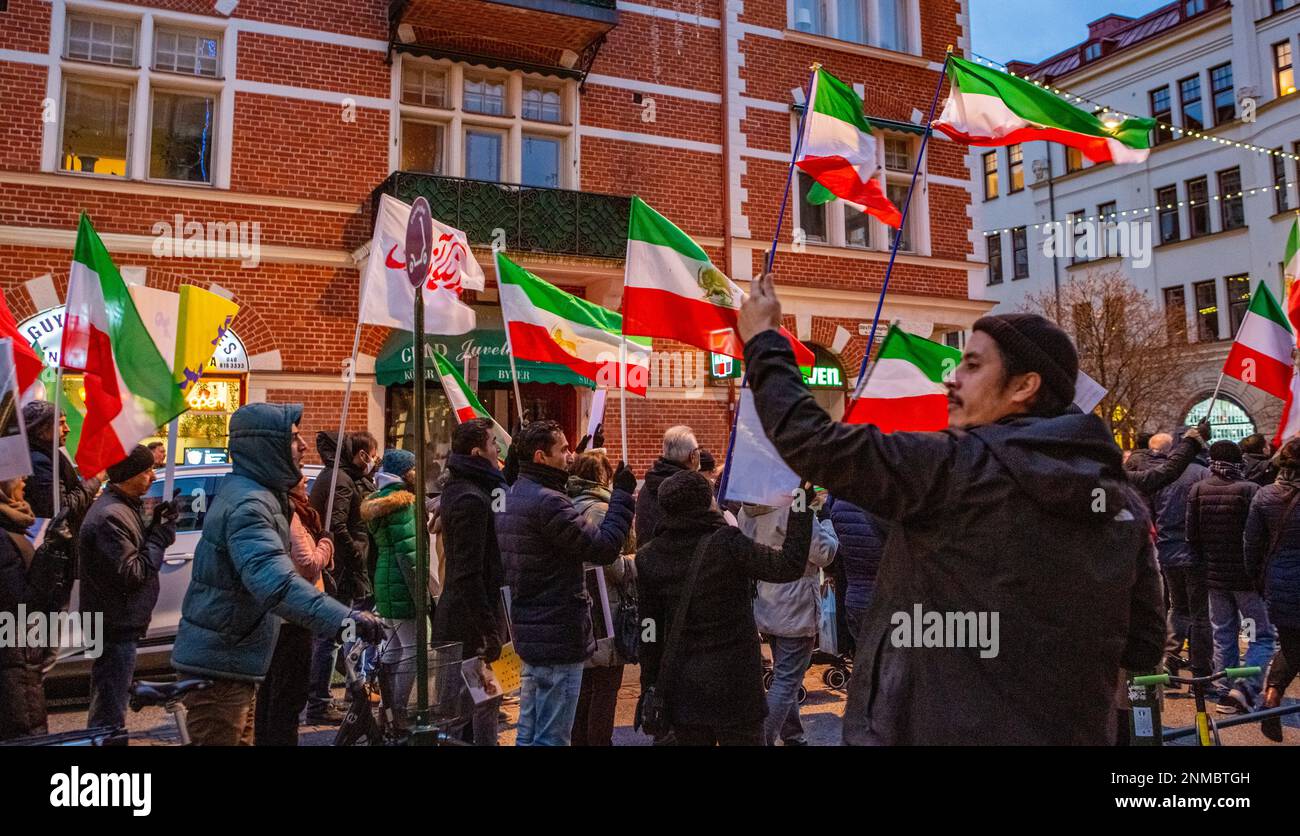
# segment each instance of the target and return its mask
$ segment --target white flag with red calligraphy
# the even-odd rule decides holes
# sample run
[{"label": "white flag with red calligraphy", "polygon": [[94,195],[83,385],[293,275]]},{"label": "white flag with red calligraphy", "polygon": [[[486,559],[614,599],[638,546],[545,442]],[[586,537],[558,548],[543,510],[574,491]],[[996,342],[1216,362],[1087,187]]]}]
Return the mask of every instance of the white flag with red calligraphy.
[{"label": "white flag with red calligraphy", "polygon": [[[411,206],[388,195],[381,195],[369,255],[361,280],[359,322],[414,331],[414,289],[405,270],[405,235]],[[474,257],[463,232],[440,223],[435,219],[433,223],[434,243],[424,297],[425,312],[424,323],[426,333],[442,335],[464,334],[476,327],[474,310],[460,301],[461,289],[483,290],[484,274]]]}]

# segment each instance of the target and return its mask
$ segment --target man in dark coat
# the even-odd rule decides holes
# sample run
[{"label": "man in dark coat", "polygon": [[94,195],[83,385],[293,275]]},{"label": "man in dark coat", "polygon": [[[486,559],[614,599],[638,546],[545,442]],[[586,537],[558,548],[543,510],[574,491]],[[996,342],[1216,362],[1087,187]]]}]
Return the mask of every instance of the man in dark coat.
[{"label": "man in dark coat", "polygon": [[[1243,537],[1251,503],[1260,486],[1245,478],[1242,453],[1236,442],[1221,439],[1210,446],[1210,475],[1192,486],[1187,499],[1186,538],[1196,563],[1204,569],[1213,639],[1213,671],[1239,666],[1240,656],[1238,640],[1244,618],[1252,624],[1245,665],[1266,666],[1272,655],[1275,637],[1264,602],[1245,571]],[[1263,674],[1247,680],[1235,680],[1220,688],[1219,713],[1233,714],[1251,710],[1262,687]]]},{"label": "man in dark coat", "polygon": [[1171,447],[1161,440],[1163,455],[1157,455],[1149,446],[1156,438],[1170,439],[1168,434],[1158,434],[1150,436],[1147,448],[1135,450],[1124,464],[1124,469],[1131,484],[1145,497],[1149,499],[1158,491],[1177,480],[1182,474],[1205,450],[1206,440],[1210,439],[1210,424],[1203,420],[1193,429],[1186,431],[1178,442]]},{"label": "man in dark coat", "polygon": [[1268,439],[1263,434],[1255,433],[1241,440],[1239,446],[1243,456],[1243,472],[1246,479],[1262,487],[1273,483],[1276,478],[1278,471]]},{"label": "man in dark coat", "polygon": [[[313,482],[309,500],[334,542],[334,569],[326,574],[326,590],[337,600],[349,608],[369,608],[373,593],[372,573],[369,566],[370,537],[366,523],[361,515],[361,501],[374,489],[368,475],[374,468],[378,452],[377,442],[368,432],[345,433],[340,453],[335,433],[320,431],[316,437],[316,446],[324,468]],[[313,640],[308,702],[303,719],[308,724],[339,723],[344,716],[333,705],[329,685],[339,647],[333,635],[317,634]],[[340,455],[333,505],[326,519],[335,455]]]},{"label": "man in dark coat", "polygon": [[[1212,661],[1212,643],[1204,565],[1197,560],[1187,542],[1187,499],[1192,486],[1208,476],[1209,472],[1205,466],[1195,461],[1186,466],[1177,479],[1151,496],[1155,517],[1157,555],[1168,593],[1166,663],[1171,672],[1177,672],[1182,663],[1180,651],[1185,639],[1189,646],[1189,664],[1194,676],[1209,675]],[[1168,433],[1159,433],[1151,440],[1152,462],[1158,467],[1166,462],[1174,440]]]},{"label": "man in dark coat", "polygon": [[840,546],[835,560],[842,563],[845,582],[843,601],[848,629],[855,639],[863,623],[874,587],[880,561],[883,556],[885,537],[877,524],[861,508],[846,500],[833,497],[829,505],[829,515]]},{"label": "man in dark coat", "polygon": [[[497,463],[501,454],[491,419],[474,419],[458,425],[452,433],[452,449],[447,461],[449,475],[441,495],[440,509],[445,559],[445,583],[433,619],[431,637],[436,642],[461,642],[463,659],[479,656],[489,663],[499,658],[504,638],[500,624],[500,605],[504,574],[497,540],[495,511],[504,503],[506,483]],[[501,701],[498,696],[475,707],[470,731],[474,744],[496,746],[498,707]]]},{"label": "man in dark coat", "polygon": [[[744,535],[738,527],[729,526],[713,501],[711,484],[700,474],[683,470],[662,483],[660,499],[666,515],[658,538],[637,550],[639,616],[654,629],[654,640],[641,643],[641,690],[655,687],[666,699],[669,720],[677,745],[763,745],[763,720],[768,711],[762,684],[762,661],[753,603],[753,582],[786,583],[802,577],[808,558],[814,512],[809,503],[791,510],[782,548],[769,548]],[[665,674],[661,666],[697,547],[708,538],[690,599],[681,635],[675,637],[674,670]]]},{"label": "man in dark coat", "polygon": [[584,562],[603,566],[616,561],[632,524],[635,475],[622,463],[616,472],[606,517],[598,528],[587,523],[565,491],[572,457],[564,432],[555,421],[534,421],[519,431],[515,444],[519,460],[519,476],[508,492],[496,530],[511,597],[511,618],[516,650],[524,663],[517,745],[568,746],[580,692],[583,664],[597,648],[592,626],[591,601],[586,589]]},{"label": "man in dark coat", "polygon": [[154,480],[153,453],[144,446],[138,444],[128,456],[108,469],[110,485],[87,512],[80,533],[81,577],[80,607],[86,618],[103,618],[103,646],[92,667],[88,727],[123,726],[138,642],[145,636],[160,592],[160,572],[167,548],[175,541],[177,512],[173,503],[159,502],[146,524],[142,500]]},{"label": "man in dark coat", "polygon": [[1079,359],[1070,338],[1044,318],[1026,313],[980,318],[948,386],[949,430],[882,434],[876,426],[838,424],[819,406],[803,381],[787,341],[779,332],[781,313],[770,275],[757,280],[738,318],[758,414],[777,450],[796,473],[893,524],[862,631],[844,718],[844,742],[851,744],[1108,744],[1115,740],[1121,668],[1150,671],[1159,661],[1164,637],[1163,608],[1145,508],[1125,480],[1119,451],[1102,420],[1071,407]]},{"label": "man in dark coat", "polygon": [[[26,429],[33,473],[27,477],[25,496],[36,518],[53,518],[53,501],[54,469],[52,464],[55,405],[46,401],[32,401],[23,406],[23,418]],[[79,479],[75,466],[60,449],[58,479],[60,499],[60,512],[68,512],[68,523],[74,536],[78,535],[83,519],[101,486],[99,478]],[[59,426],[60,446],[65,443],[69,430],[66,419],[60,414]]]},{"label": "man in dark coat", "polygon": [[666,430],[663,439],[662,455],[655,461],[646,475],[644,484],[636,498],[635,515],[635,528],[636,542],[640,545],[645,545],[653,539],[662,516],[657,497],[659,487],[665,479],[684,470],[698,471],[700,467],[700,449],[691,427],[677,425]]}]

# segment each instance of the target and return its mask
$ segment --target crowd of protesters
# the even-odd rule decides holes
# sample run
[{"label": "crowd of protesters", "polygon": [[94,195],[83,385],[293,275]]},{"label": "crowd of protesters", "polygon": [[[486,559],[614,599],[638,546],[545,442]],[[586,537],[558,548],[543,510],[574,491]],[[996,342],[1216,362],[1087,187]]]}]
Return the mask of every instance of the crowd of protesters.
[{"label": "crowd of protesters", "polygon": [[[351,637],[382,647],[379,692],[397,730],[408,731],[418,627],[416,541],[427,537],[431,562],[428,636],[491,665],[510,647],[521,663],[517,746],[611,745],[627,665],[640,664],[636,726],[660,745],[807,745],[797,694],[822,639],[825,578],[833,584],[842,633],[838,654],[852,660],[842,732],[846,744],[1111,743],[1125,739],[1126,674],[1164,670],[1202,675],[1242,663],[1238,635],[1247,633],[1244,662],[1267,673],[1222,685],[1216,710],[1227,715],[1279,706],[1300,662],[1300,438],[1273,449],[1262,436],[1209,443],[1209,425],[1140,437],[1137,450],[1122,452],[1101,420],[1072,406],[1079,360],[1070,338],[1048,320],[1026,313],[980,318],[948,386],[949,430],[890,434],[833,420],[807,390],[784,335],[770,277],[758,280],[738,320],[758,415],[775,448],[804,482],[783,507],[719,499],[722,463],[683,425],[668,427],[644,482],[606,450],[601,432],[572,448],[563,427],[547,419],[524,423],[504,451],[489,419],[460,423],[433,491],[416,484],[416,456],[403,449],[382,450],[370,433],[321,433],[314,439],[324,467],[308,491],[299,405],[251,404],[236,411],[228,427],[231,470],[207,508],[171,660],[178,673],[211,681],[185,697],[193,742],[210,745],[295,745],[301,723],[339,723],[330,685],[340,647]],[[79,566],[82,608],[105,616],[105,648],[91,670],[89,724],[122,726],[138,646],[159,596],[159,570],[177,529],[174,503],[143,504],[161,458],[143,445],[97,477],[82,479],[56,446],[53,408],[35,401],[24,410],[35,473],[0,484],[0,601],[5,609],[67,607],[70,558]],[[43,650],[0,650],[0,738],[40,734],[46,727],[41,681],[51,661]],[[997,649],[917,647],[899,634],[898,615],[922,611],[996,615]],[[455,734],[476,745],[498,745],[504,695],[474,702],[466,693]],[[49,516],[56,485],[61,510],[40,550],[28,540],[35,519]],[[1281,721],[1271,718],[1262,731],[1281,741]]]}]

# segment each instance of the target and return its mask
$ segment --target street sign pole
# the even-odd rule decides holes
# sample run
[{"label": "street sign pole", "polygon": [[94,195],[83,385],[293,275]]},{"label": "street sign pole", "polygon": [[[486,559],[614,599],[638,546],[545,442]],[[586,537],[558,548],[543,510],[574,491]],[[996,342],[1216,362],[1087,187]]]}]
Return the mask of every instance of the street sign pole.
[{"label": "street sign pole", "polygon": [[416,621],[416,698],[415,730],[417,734],[428,729],[429,723],[428,650],[429,641],[427,617],[428,603],[428,546],[425,501],[426,446],[425,441],[425,400],[424,313],[423,296],[430,268],[433,226],[430,207],[425,198],[417,197],[413,204],[406,232],[406,271],[414,287],[413,386],[416,504],[414,511],[416,523],[415,611]]}]

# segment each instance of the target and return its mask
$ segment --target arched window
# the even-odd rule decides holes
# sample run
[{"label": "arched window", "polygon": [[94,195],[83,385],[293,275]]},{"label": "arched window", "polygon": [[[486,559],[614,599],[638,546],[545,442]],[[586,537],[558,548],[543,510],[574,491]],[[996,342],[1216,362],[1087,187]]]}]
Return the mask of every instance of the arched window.
[{"label": "arched window", "polygon": [[[1215,402],[1213,412],[1210,416],[1212,431],[1212,438],[1216,440],[1225,439],[1237,441],[1257,432],[1256,424],[1242,406],[1233,400],[1221,394]],[[1208,397],[1193,406],[1186,415],[1184,425],[1193,426],[1206,417],[1210,404],[1210,398]]]}]

